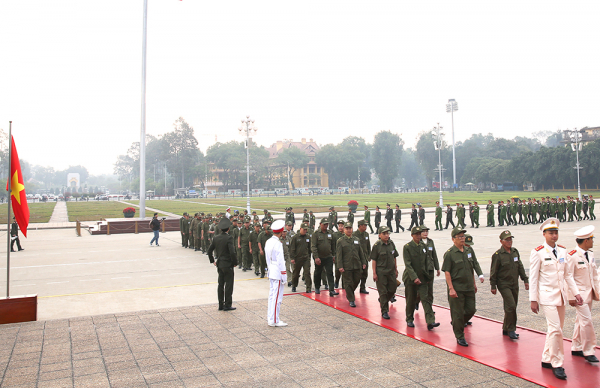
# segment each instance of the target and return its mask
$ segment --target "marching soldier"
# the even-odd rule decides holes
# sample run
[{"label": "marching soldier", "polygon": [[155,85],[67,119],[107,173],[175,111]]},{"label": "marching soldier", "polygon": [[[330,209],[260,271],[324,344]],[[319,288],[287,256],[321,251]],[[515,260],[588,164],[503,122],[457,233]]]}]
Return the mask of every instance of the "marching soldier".
[{"label": "marching soldier", "polygon": [[528,203],[529,202],[524,200],[522,204],[523,223],[523,225],[527,225],[529,223],[530,211],[529,212],[530,204]]},{"label": "marching soldier", "polygon": [[[549,218],[541,224],[540,229],[543,233],[545,242],[531,251],[530,262],[530,281],[529,298],[531,302],[531,310],[537,314],[541,309],[546,317],[547,325],[546,341],[542,355],[542,368],[552,369],[556,378],[564,380],[566,376],[563,366],[564,359],[563,340],[563,328],[566,305],[569,301],[566,289],[577,290],[572,274],[565,273],[565,258],[567,253],[565,247],[557,244],[560,221],[555,218]],[[580,306],[584,303],[578,292],[574,297]]]},{"label": "marching soldier", "polygon": [[442,209],[440,205],[439,201],[436,201],[435,218],[435,229],[436,231],[440,230],[441,231],[443,229],[442,224]]},{"label": "marching soldier", "polygon": [[470,218],[471,228],[474,228],[473,210],[473,206],[471,202],[468,202],[469,207],[468,209],[468,213]]},{"label": "marching soldier", "polygon": [[255,274],[260,268],[261,278],[265,278],[265,266],[260,264],[260,250],[258,244],[258,237],[261,232],[259,223],[255,223],[252,231],[249,238],[249,250],[252,257],[255,270]]},{"label": "marching soldier", "polygon": [[308,233],[308,223],[302,223],[299,232],[292,237],[290,245],[290,255],[294,268],[292,278],[292,292],[296,292],[298,284],[300,272],[304,268],[304,276],[306,283],[306,292],[311,293],[312,282],[310,275],[311,239]]},{"label": "marching soldier", "polygon": [[342,274],[344,287],[346,292],[346,297],[349,302],[350,307],[356,307],[354,293],[360,282],[361,276],[367,265],[367,261],[364,257],[360,242],[357,238],[352,236],[352,225],[349,223],[344,223],[344,231],[345,235],[338,240],[336,250],[336,266]]},{"label": "marching soldier", "polygon": [[418,212],[415,206],[415,204],[412,204],[411,209],[411,223],[408,229],[411,230],[414,226],[418,226]]},{"label": "marching soldier", "polygon": [[[434,242],[431,238],[428,237],[429,229],[424,225],[421,229],[421,241],[425,246],[427,250],[427,269],[429,273],[429,278],[433,279],[427,283],[428,287],[428,293],[429,303],[433,306],[433,299],[434,273],[435,271],[435,276],[439,277],[441,273],[440,271],[440,267],[438,258]],[[418,310],[418,305],[414,307]]]},{"label": "marching soldier", "polygon": [[373,229],[370,222],[370,211],[367,205],[365,205],[364,208],[364,220],[369,228],[371,233],[374,234]]},{"label": "marching soldier", "polygon": [[182,237],[182,247],[187,248],[188,248],[189,232],[189,217],[187,212],[184,212],[182,217],[180,219],[180,230]]},{"label": "marching soldier", "polygon": [[446,282],[448,287],[448,296],[451,313],[453,330],[458,344],[462,346],[469,346],[464,336],[464,329],[476,311],[475,295],[477,287],[473,272],[477,271],[481,281],[485,281],[473,249],[465,245],[465,230],[458,227],[452,230],[451,234],[454,245],[445,253],[442,269],[445,273]]},{"label": "marching soldier", "polygon": [[[218,287],[217,291],[218,295],[219,309],[225,311],[235,310],[236,308],[232,306],[232,296],[234,284],[234,272],[233,268],[237,265],[237,260],[233,246],[234,244],[233,238],[227,233],[232,223],[225,217],[219,222],[218,227],[223,233],[215,237],[212,241],[207,251],[210,262],[214,264],[217,268],[218,276]],[[216,263],[213,255],[214,251],[216,254]]]},{"label": "marching soldier", "polygon": [[502,334],[508,336],[512,339],[518,339],[519,335],[516,332],[519,285],[518,281],[519,277],[524,281],[526,290],[529,290],[529,282],[522,263],[518,250],[512,247],[513,241],[513,235],[507,230],[500,234],[500,238],[501,248],[492,255],[492,260],[490,274],[491,293],[495,295],[499,291],[503,299],[504,305],[504,314],[503,330]]},{"label": "marching soldier", "polygon": [[396,204],[395,207],[395,214],[394,214],[396,225],[396,233],[399,233],[399,229],[402,229],[403,233],[405,230],[400,224],[401,220],[401,211],[398,204]]},{"label": "marching soldier", "polygon": [[589,207],[587,198],[584,197],[582,208],[583,213],[584,215],[583,220],[589,220],[590,218],[588,215],[588,209]]},{"label": "marching soldier", "polygon": [[460,205],[462,204],[460,203],[456,203],[456,211],[455,216],[457,219],[457,226],[463,228],[465,227],[464,220],[465,215],[464,212],[464,207]]},{"label": "marching soldier", "polygon": [[[572,341],[571,352],[573,356],[579,356],[592,363],[598,363],[599,361],[595,355],[596,339],[591,312],[593,300],[600,301],[600,289],[598,271],[591,249],[595,240],[593,234],[595,227],[590,225],[580,229],[575,232],[577,247],[568,253],[566,257],[566,262],[565,275],[572,276],[576,286],[575,290],[569,289],[567,293],[570,305],[576,307],[576,317]],[[581,292],[582,304],[577,303],[572,294]]]},{"label": "marching soldier", "polygon": [[[291,261],[291,256],[289,252],[289,248],[290,246],[291,240],[295,234],[295,233],[292,229],[294,225],[291,221],[287,221],[284,232],[284,241],[282,241],[283,246],[284,250],[284,254],[286,259],[286,271],[291,275],[293,271],[293,264]],[[288,280],[288,287],[292,287],[291,276]]]},{"label": "marching soldier", "polygon": [[406,316],[407,326],[414,327],[414,312],[416,305],[418,295],[420,295],[422,304],[425,312],[425,315],[428,331],[440,325],[435,322],[435,316],[433,312],[428,293],[428,282],[434,280],[428,276],[432,275],[428,269],[428,264],[427,249],[421,241],[421,227],[417,226],[412,228],[411,233],[412,241],[404,245],[403,252],[403,257],[405,265],[405,269],[402,279],[405,285],[406,305]]},{"label": "marching soldier", "polygon": [[337,220],[338,218],[337,213],[334,206],[332,206],[328,209],[330,210],[329,215],[329,225],[333,227],[333,226],[337,224]]},{"label": "marching soldier", "polygon": [[302,223],[310,224],[310,215],[308,213],[306,208],[304,209],[303,210],[303,216]]},{"label": "marching soldier", "polygon": [[480,209],[477,201],[474,201],[474,204],[472,212],[472,222],[475,226],[475,228],[479,228],[479,213]]},{"label": "marching soldier", "polygon": [[576,212],[577,220],[580,221],[582,220],[581,214],[582,208],[582,203],[579,198],[576,198]]},{"label": "marching soldier", "polygon": [[389,302],[395,295],[398,283],[397,279],[398,273],[396,259],[399,255],[395,247],[394,243],[390,238],[390,230],[386,227],[379,228],[379,240],[375,243],[371,252],[370,258],[372,262],[373,280],[376,282],[382,316],[385,319],[390,319],[389,312]]},{"label": "marching soldier", "polygon": [[385,217],[387,225],[387,227],[391,230],[393,230],[392,225],[393,215],[393,210],[391,209],[391,205],[388,203],[387,202],[386,208],[386,212]]},{"label": "marching soldier", "polygon": [[590,218],[591,220],[595,220],[596,219],[596,215],[595,217],[594,212],[595,200],[593,199],[593,195],[589,195],[589,208]]},{"label": "marching soldier", "polygon": [[419,202],[418,207],[419,208],[418,210],[419,226],[423,226],[424,222],[425,215],[425,211],[421,204]]},{"label": "marching soldier", "polygon": [[375,219],[375,229],[378,230],[381,223],[381,214],[379,206],[376,206]]},{"label": "marching soldier", "polygon": [[494,210],[494,206],[491,200],[488,200],[488,205],[486,206],[487,218],[487,227],[495,227]]},{"label": "marching soldier", "polygon": [[352,210],[352,209],[349,208],[348,213],[347,222],[351,223],[352,225],[354,222],[354,214]]},{"label": "marching soldier", "polygon": [[447,206],[445,213],[446,213],[446,225],[444,229],[448,229],[449,224],[451,224],[454,229],[455,227],[452,217],[453,211],[453,210],[449,203]]},{"label": "marching soldier", "polygon": [[309,213],[309,227],[310,229],[314,229],[315,227],[315,217],[312,210],[310,210]]},{"label": "marching soldier", "polygon": [[[251,260],[252,260],[249,250],[250,250],[249,242],[252,229],[250,226],[250,220],[248,219],[244,221],[244,225],[239,231],[237,242],[237,246],[241,251],[241,255],[242,259],[241,264],[244,272],[251,269],[252,264]],[[255,267],[255,274],[258,275],[258,269],[259,268]]]},{"label": "marching soldier", "polygon": [[333,262],[333,256],[335,247],[332,234],[328,229],[328,218],[323,218],[320,223],[320,229],[313,233],[311,241],[311,249],[315,263],[314,285],[316,294],[320,294],[320,291],[322,272],[324,272],[328,282],[330,296],[340,295],[334,289]]},{"label": "marching soldier", "polygon": [[362,220],[358,222],[358,229],[353,233],[353,237],[357,238],[360,242],[361,247],[363,250],[363,256],[367,262],[367,266],[363,270],[361,275],[360,284],[360,293],[369,294],[369,293],[366,289],[366,281],[368,277],[368,264],[371,260],[371,246],[368,232],[366,232],[366,223]]},{"label": "marching soldier", "polygon": [[[334,228],[330,229],[330,233],[332,233],[333,244],[334,250],[333,252],[335,253],[335,247],[337,247],[337,242],[344,234],[344,224],[346,223],[341,219],[337,221],[337,230],[333,229]],[[335,265],[334,282],[334,288],[338,288],[339,284],[339,280],[342,276],[341,271],[340,273],[338,269]],[[322,279],[325,287],[327,288],[327,284],[322,276]],[[335,261],[335,255],[334,257],[334,263]]]}]

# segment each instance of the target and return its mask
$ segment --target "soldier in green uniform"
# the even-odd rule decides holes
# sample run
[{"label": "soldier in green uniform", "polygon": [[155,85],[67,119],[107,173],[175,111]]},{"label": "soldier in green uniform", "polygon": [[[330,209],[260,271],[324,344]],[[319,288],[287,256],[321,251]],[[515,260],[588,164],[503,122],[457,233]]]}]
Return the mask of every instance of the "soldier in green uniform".
[{"label": "soldier in green uniform", "polygon": [[405,268],[402,279],[405,285],[406,305],[406,318],[407,326],[414,327],[414,312],[417,302],[417,298],[420,294],[422,304],[425,312],[425,316],[428,330],[431,330],[440,324],[435,322],[435,316],[433,312],[428,293],[428,283],[434,279],[429,277],[433,274],[428,270],[428,263],[427,248],[421,241],[421,226],[416,226],[411,231],[411,241],[403,246],[403,257]]},{"label": "soldier in green uniform", "polygon": [[290,255],[294,268],[292,278],[292,292],[296,292],[297,287],[301,270],[304,270],[304,276],[306,280],[306,292],[311,293],[312,282],[310,276],[310,266],[311,244],[311,240],[308,234],[308,223],[302,223],[299,232],[292,237],[290,244]]},{"label": "soldier in green uniform", "polygon": [[[353,236],[357,238],[360,242],[361,247],[363,250],[363,254],[368,263],[371,261],[371,246],[370,241],[369,234],[366,230],[367,226],[365,220],[360,220],[358,223],[358,227],[356,231],[354,231]],[[366,289],[366,283],[368,276],[368,272],[369,266],[367,262],[367,265],[362,272],[360,282],[360,293],[369,294],[369,293]]]},{"label": "soldier in green uniform", "polygon": [[253,211],[252,213],[252,217],[251,221],[254,223],[260,223],[260,221],[259,216],[258,216],[256,211]]},{"label": "soldier in green uniform", "polygon": [[[418,210],[419,226],[422,226],[424,223],[425,215],[425,211],[421,203],[418,203]],[[464,215],[463,216],[463,223],[464,221]],[[463,212],[464,214],[464,209],[463,208]]]},{"label": "soldier in green uniform", "polygon": [[363,218],[369,228],[371,233],[374,234],[374,232],[370,222],[370,215],[371,217],[370,211],[367,205],[365,205],[364,208],[364,218]]},{"label": "soldier in green uniform", "polygon": [[344,223],[344,235],[337,241],[336,248],[336,266],[342,274],[343,278],[344,288],[346,292],[346,297],[349,302],[350,307],[356,307],[354,293],[359,284],[362,273],[367,265],[367,261],[363,254],[359,239],[352,236],[353,228],[350,223]]},{"label": "soldier in green uniform", "polygon": [[209,240],[209,231],[211,220],[210,214],[207,214],[203,221],[202,236],[203,243],[202,244],[202,249],[203,253],[206,253],[209,246],[210,245]]},{"label": "soldier in green uniform", "polygon": [[337,224],[337,220],[338,218],[337,213],[334,206],[332,206],[328,209],[330,210],[329,215],[329,225],[332,226]]},{"label": "soldier in green uniform", "polygon": [[512,217],[512,223],[515,225],[517,225],[517,219],[516,217],[518,213],[518,204],[517,202],[513,197],[512,202],[512,209],[511,213]]},{"label": "soldier in green uniform", "polygon": [[[237,246],[241,251],[242,262],[240,263],[244,272],[251,269],[252,263],[252,259],[249,250],[249,244],[250,236],[252,229],[250,226],[250,220],[248,219],[244,221],[244,226],[240,229],[238,238],[237,242]],[[255,266],[255,274],[258,275],[259,269],[254,262]]]},{"label": "soldier in green uniform", "polygon": [[260,250],[258,246],[258,237],[261,231],[260,226],[257,222],[252,229],[253,229],[249,237],[249,241],[250,253],[252,256],[255,270],[260,270],[261,278],[265,278],[265,267],[260,267]]},{"label": "soldier in green uniform", "polygon": [[[340,219],[337,222],[337,230],[329,229],[332,235],[334,251],[335,254],[336,250],[335,249],[338,239],[344,235],[344,220]],[[337,267],[335,265],[334,282],[334,288],[338,288],[339,284],[339,280],[342,276]],[[322,276],[323,283],[326,289],[327,285],[325,281]],[[334,263],[335,261],[335,255],[334,257]]]},{"label": "soldier in green uniform", "polygon": [[568,221],[571,222],[573,221],[574,211],[574,202],[570,196],[567,197],[568,202],[567,207],[568,217]]},{"label": "soldier in green uniform", "polygon": [[510,232],[507,230],[500,234],[500,238],[501,248],[492,255],[492,260],[490,272],[490,282],[492,294],[496,295],[498,289],[503,299],[505,315],[503,325],[503,335],[507,335],[512,339],[518,339],[520,335],[516,334],[517,314],[517,308],[519,289],[519,285],[518,281],[519,277],[524,281],[526,290],[529,290],[528,278],[526,274],[517,249],[512,247],[513,237]]},{"label": "soldier in green uniform", "polygon": [[258,243],[260,255],[259,258],[260,263],[259,263],[261,271],[261,275],[266,272],[267,265],[264,250],[267,240],[272,237],[272,231],[270,227],[270,223],[266,222],[263,225],[263,231],[259,233],[258,239]]},{"label": "soldier in green uniform", "polygon": [[184,212],[182,217],[181,217],[179,222],[180,224],[180,230],[182,237],[182,247],[187,248],[188,248],[189,232],[189,217],[187,212]]},{"label": "soldier in green uniform", "polygon": [[310,210],[309,213],[309,217],[310,221],[309,224],[309,228],[314,230],[316,221],[315,222],[315,217],[312,210]]},{"label": "soldier in green uniform", "polygon": [[[281,242],[283,250],[285,262],[286,264],[286,274],[287,274],[291,273],[290,268],[290,262],[289,245],[289,241],[287,241],[286,237],[288,230],[287,231],[285,226],[283,229],[283,233],[279,236],[279,241]],[[288,278],[288,287],[291,287],[292,283],[290,278]],[[290,226],[290,230],[293,225],[289,220]],[[266,246],[266,241],[265,244]]]},{"label": "soldier in green uniform", "polygon": [[480,209],[477,201],[474,201],[474,203],[472,213],[473,217],[473,221],[472,221],[475,226],[475,228],[479,228],[479,215]]},{"label": "soldier in green uniform", "polygon": [[[294,225],[292,221],[286,221],[285,227],[284,240],[281,242],[284,246],[284,256],[286,260],[286,272],[292,275],[294,267],[291,261],[291,256],[289,253],[289,249],[291,240],[295,234],[293,230]],[[292,286],[291,275],[288,279],[288,287]],[[285,255],[287,249],[287,257]]]},{"label": "soldier in green uniform", "polygon": [[590,218],[591,220],[595,220],[596,218],[594,214],[595,199],[594,201],[593,196],[594,195],[589,195],[589,208]]},{"label": "soldier in green uniform", "polygon": [[292,226],[293,226],[294,218],[294,216],[292,212],[292,208],[290,207],[286,207],[285,210],[286,211],[285,216],[285,222],[292,222]]},{"label": "soldier in green uniform", "polygon": [[582,217],[581,218],[582,204],[579,198],[576,198],[576,212],[577,220],[580,221],[581,221]]},{"label": "soldier in green uniform", "polygon": [[303,216],[302,223],[310,224],[310,217],[309,212],[308,214],[306,207],[303,211]]},{"label": "soldier in green uniform", "polygon": [[491,200],[488,200],[488,205],[486,206],[487,218],[487,227],[495,227],[494,210],[494,206]]},{"label": "soldier in green uniform", "polygon": [[189,248],[194,248],[195,252],[196,251],[195,244],[194,246],[195,241],[195,239],[194,241],[196,227],[198,220],[197,221],[198,213],[195,213],[190,223],[189,232]]},{"label": "soldier in green uniform", "polygon": [[[458,344],[462,346],[469,346],[464,336],[464,328],[466,324],[476,312],[475,293],[477,289],[473,272],[477,268],[481,271],[473,249],[465,245],[465,230],[457,227],[453,229],[451,234],[454,245],[445,253],[442,267],[442,271],[444,271],[447,285],[449,305],[451,310],[452,324],[454,333]],[[481,274],[480,278],[483,283],[483,275]]]},{"label": "soldier in green uniform", "polygon": [[395,295],[398,283],[398,274],[396,258],[399,256],[394,243],[390,238],[390,231],[386,226],[379,228],[379,240],[373,245],[370,256],[372,263],[373,279],[376,283],[382,316],[385,319],[390,319],[389,312],[389,303]]},{"label": "soldier in green uniform", "polygon": [[329,285],[329,292],[330,296],[338,295],[339,293],[334,290],[333,262],[333,258],[335,247],[332,234],[328,228],[329,218],[323,218],[320,223],[320,228],[313,233],[311,241],[311,249],[315,263],[314,285],[315,289],[315,293],[320,294],[321,279],[323,270],[323,268]]},{"label": "soldier in green uniform", "polygon": [[457,226],[459,226],[463,228],[466,226],[464,219],[465,219],[465,211],[464,204],[460,203],[461,204],[457,203],[457,210],[456,215],[458,219],[458,220]]},{"label": "soldier in green uniform", "polygon": [[440,205],[439,201],[436,201],[435,218],[435,229],[436,231],[440,230],[441,231],[443,229],[442,224],[442,209]]},{"label": "soldier in green uniform", "polygon": [[509,222],[507,217],[508,215],[508,207],[502,200],[501,202],[500,216],[501,218],[500,223],[499,225],[501,226],[508,225]]},{"label": "soldier in green uniform", "polygon": [[[199,213],[198,217],[194,232],[194,241],[195,251],[201,251],[202,249],[202,236],[203,224],[201,215]],[[237,226],[234,224],[231,228],[237,229]],[[235,242],[234,244],[234,250],[235,248]],[[234,238],[234,242],[236,241]]]},{"label": "soldier in green uniform", "polygon": [[469,207],[468,209],[468,213],[471,225],[471,228],[474,228],[473,210],[473,206],[471,202],[468,202]]},{"label": "soldier in green uniform", "polygon": [[529,201],[525,201],[525,199],[522,204],[523,224],[524,225],[530,224],[529,223],[530,213],[529,209],[530,209]]},{"label": "soldier in green uniform", "polygon": [[[433,292],[434,280],[433,280],[435,276],[440,276],[440,267],[438,258],[437,253],[434,242],[431,238],[428,237],[429,232],[429,228],[424,225],[421,229],[422,229],[421,236],[421,243],[425,245],[427,252],[427,269],[429,273],[429,278],[433,279],[427,283],[428,287],[428,293],[429,303],[433,306]],[[418,310],[418,305],[414,307]]]},{"label": "soldier in green uniform", "polygon": [[353,211],[349,208],[348,213],[347,222],[352,223],[353,225],[354,221],[354,215]]},{"label": "soldier in green uniform", "polygon": [[[218,286],[217,291],[218,295],[219,309],[225,311],[235,310],[235,307],[232,307],[232,297],[234,282],[234,272],[233,268],[237,265],[237,259],[233,248],[234,243],[233,239],[227,232],[232,224],[228,219],[224,218],[219,222],[218,227],[223,233],[215,237],[208,248],[208,255],[210,262],[214,264],[217,268],[218,276]],[[216,254],[216,263],[213,255],[214,251]]]},{"label": "soldier in green uniform", "polygon": [[19,236],[18,233],[19,229],[18,224],[16,220],[16,217],[13,217],[13,221],[11,225],[11,230],[10,234],[11,238],[11,252],[15,252],[14,247],[15,243],[17,246],[18,251],[21,251],[25,249],[21,247]]}]

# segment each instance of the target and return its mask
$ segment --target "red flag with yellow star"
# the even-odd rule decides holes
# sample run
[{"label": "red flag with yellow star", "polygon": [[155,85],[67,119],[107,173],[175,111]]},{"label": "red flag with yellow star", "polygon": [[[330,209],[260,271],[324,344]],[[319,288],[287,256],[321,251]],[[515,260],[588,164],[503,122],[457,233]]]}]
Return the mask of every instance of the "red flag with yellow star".
[{"label": "red flag with yellow star", "polygon": [[[14,216],[21,231],[26,238],[27,235],[27,229],[30,215],[25,191],[24,182],[17,151],[14,140],[14,137],[11,136],[11,148],[10,179],[11,191],[10,195]],[[8,189],[8,181],[7,183],[7,191]]]}]

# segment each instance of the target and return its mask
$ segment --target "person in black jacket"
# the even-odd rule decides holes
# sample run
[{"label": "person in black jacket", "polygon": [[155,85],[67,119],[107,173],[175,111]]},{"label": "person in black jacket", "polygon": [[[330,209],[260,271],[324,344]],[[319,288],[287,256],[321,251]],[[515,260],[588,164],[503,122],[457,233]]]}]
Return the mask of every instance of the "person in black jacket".
[{"label": "person in black jacket", "polygon": [[153,232],[153,237],[151,241],[150,242],[150,246],[152,246],[152,242],[156,242],[156,246],[159,246],[158,242],[159,238],[159,234],[161,222],[158,218],[158,213],[154,213],[154,215],[152,219],[149,224]]},{"label": "person in black jacket", "polygon": [[387,222],[387,227],[391,230],[389,231],[393,230],[392,226],[393,214],[393,209],[392,211],[391,206],[388,202],[386,206],[387,207],[386,212],[385,218]]},{"label": "person in black jacket", "polygon": [[455,227],[455,225],[452,219],[453,211],[453,210],[449,203],[447,206],[446,215],[447,215],[446,220],[446,225],[444,229],[448,229],[449,224],[451,224],[454,229]]},{"label": "person in black jacket", "polygon": [[411,231],[414,226],[419,226],[418,221],[418,215],[417,210],[414,203],[413,205],[412,203],[411,216],[411,223],[409,228],[407,229]]},{"label": "person in black jacket", "polygon": [[375,232],[378,233],[379,227],[381,223],[381,212],[379,207],[377,205],[376,207],[375,219],[375,223],[376,229],[375,227]]},{"label": "person in black jacket", "polygon": [[399,233],[399,229],[402,229],[403,233],[405,230],[400,224],[401,220],[401,211],[398,204],[396,204],[395,207],[395,215],[396,229],[396,233]]},{"label": "person in black jacket", "polygon": [[24,250],[21,246],[18,234],[18,225],[16,221],[15,217],[13,217],[13,222],[11,226],[11,252],[15,252],[14,248],[14,244],[16,243],[18,248],[18,252]]},{"label": "person in black jacket", "polygon": [[[217,267],[218,277],[218,286],[217,290],[219,306],[219,310],[228,311],[237,309],[232,306],[232,297],[234,282],[234,269],[237,265],[237,257],[234,249],[233,238],[228,232],[232,222],[227,219],[224,216],[216,227],[222,231],[222,233],[214,237],[209,247],[207,252],[210,262]],[[216,262],[212,253],[216,251]]]}]

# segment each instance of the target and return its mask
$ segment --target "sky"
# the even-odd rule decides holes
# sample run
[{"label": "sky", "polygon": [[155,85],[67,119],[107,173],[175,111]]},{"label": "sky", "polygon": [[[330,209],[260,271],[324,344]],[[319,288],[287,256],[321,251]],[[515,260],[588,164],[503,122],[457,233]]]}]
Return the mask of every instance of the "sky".
[{"label": "sky", "polygon": [[[600,31],[597,27],[600,1],[367,1],[244,1],[148,0],[147,81],[147,134],[159,135],[172,130],[176,118],[183,117],[194,129],[201,151],[217,141],[243,140],[239,134],[240,120],[250,115],[259,131],[253,140],[266,147],[281,139],[313,138],[318,144],[337,143],[347,136],[360,136],[372,143],[375,133],[386,129],[401,135],[407,147],[416,145],[417,134],[440,123],[451,139],[452,121],[444,106],[451,97],[457,100],[459,110],[454,113],[455,141],[463,140],[475,133],[491,133],[499,137],[531,136],[535,132],[600,125]],[[116,157],[140,139],[143,0],[1,0],[0,5],[0,128],[8,132],[8,121],[13,120],[13,135],[21,158],[33,163],[60,169],[82,164],[93,174],[112,173]]]}]

